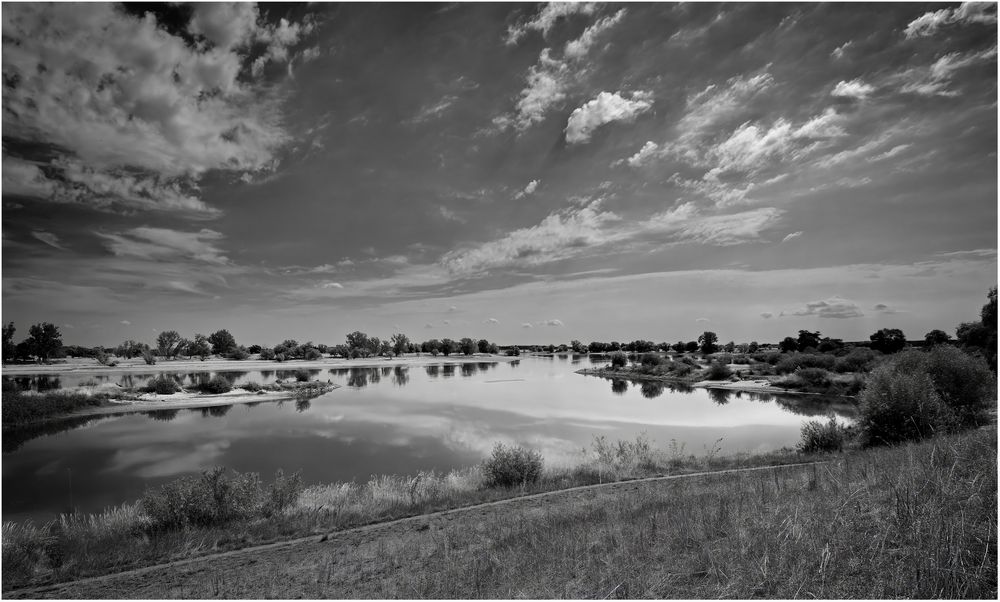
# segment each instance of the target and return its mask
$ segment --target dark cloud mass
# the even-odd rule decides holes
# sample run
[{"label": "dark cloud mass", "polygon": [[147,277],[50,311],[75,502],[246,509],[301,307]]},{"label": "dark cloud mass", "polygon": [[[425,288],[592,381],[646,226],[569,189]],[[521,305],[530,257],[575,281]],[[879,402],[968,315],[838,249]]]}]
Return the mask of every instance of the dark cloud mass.
[{"label": "dark cloud mass", "polygon": [[275,342],[289,337],[336,342],[348,331],[433,330],[436,337],[486,336],[504,342],[565,336],[582,339],[692,339],[707,320],[726,339],[776,340],[801,327],[848,339],[864,338],[888,316],[911,337],[934,328],[948,329],[973,315],[996,277],[997,15],[996,4],[456,4],[194,4],[146,5],[9,3],[3,9],[3,319],[25,327],[38,320],[72,325],[72,343],[109,344],[168,328],[190,333],[227,328],[242,342]]}]

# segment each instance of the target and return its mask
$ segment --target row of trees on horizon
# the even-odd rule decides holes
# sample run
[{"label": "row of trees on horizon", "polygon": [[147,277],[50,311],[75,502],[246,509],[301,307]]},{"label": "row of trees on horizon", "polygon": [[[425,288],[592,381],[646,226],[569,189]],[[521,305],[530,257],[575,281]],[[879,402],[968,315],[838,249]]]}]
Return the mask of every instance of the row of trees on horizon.
[{"label": "row of trees on horizon", "polygon": [[[127,359],[141,357],[150,365],[158,358],[195,357],[206,359],[212,355],[240,361],[256,354],[263,360],[319,359],[326,355],[348,358],[361,358],[419,353],[439,355],[487,353],[496,354],[504,350],[510,355],[518,355],[522,350],[540,352],[607,353],[617,351],[644,353],[656,351],[665,352],[713,354],[720,351],[746,353],[775,348],[781,352],[836,353],[852,345],[836,338],[823,337],[819,331],[799,330],[797,337],[787,336],[775,345],[754,341],[738,344],[733,341],[721,345],[716,332],[704,331],[695,342],[659,343],[641,339],[625,343],[592,341],[588,345],[574,339],[570,344],[539,346],[500,346],[485,339],[432,339],[419,343],[410,340],[405,334],[397,333],[385,340],[356,330],[346,336],[345,343],[336,345],[315,344],[311,341],[301,343],[291,338],[273,347],[239,345],[229,330],[221,329],[209,335],[195,334],[193,339],[186,339],[175,330],[163,331],[156,337],[155,346],[129,339],[113,348],[63,345],[59,328],[49,322],[31,325],[28,338],[14,345],[13,339],[16,329],[12,321],[3,326],[2,361],[46,361],[62,357],[93,357],[103,364],[114,363],[112,356]],[[954,339],[944,331],[935,329],[925,334],[922,344],[928,346],[953,343],[963,348],[980,352],[996,370],[997,323],[997,287],[988,292],[988,301],[981,309],[979,321],[960,323]],[[898,352],[910,344],[900,329],[883,328],[869,336],[870,341],[856,343],[887,354]]]}]

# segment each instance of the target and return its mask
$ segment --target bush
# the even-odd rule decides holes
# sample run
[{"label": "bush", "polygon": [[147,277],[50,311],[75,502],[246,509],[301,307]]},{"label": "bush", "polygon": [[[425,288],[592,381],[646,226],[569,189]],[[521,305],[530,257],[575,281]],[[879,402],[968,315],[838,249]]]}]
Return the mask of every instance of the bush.
[{"label": "bush", "polygon": [[846,355],[836,358],[834,363],[833,370],[839,373],[852,372],[868,372],[880,354],[868,348],[862,347],[854,347]]},{"label": "bush", "polygon": [[257,392],[263,390],[264,387],[258,383],[253,381],[250,381],[240,386],[240,388],[250,392]]},{"label": "bush", "polygon": [[294,372],[294,376],[297,382],[309,382],[310,378],[310,374],[308,370],[303,369],[299,369]]},{"label": "bush", "polygon": [[752,355],[752,358],[756,361],[773,365],[777,364],[782,358],[783,354],[779,352],[775,352],[758,352]]},{"label": "bush", "polygon": [[310,348],[305,354],[304,358],[307,360],[315,360],[322,359],[323,355],[318,349]]},{"label": "bush", "polygon": [[934,389],[934,384],[927,372],[898,369],[895,361],[875,369],[870,375],[866,386],[860,396],[858,425],[862,444],[866,446],[895,443],[927,437],[939,432],[946,432],[954,427],[954,415]]},{"label": "bush", "polygon": [[245,360],[249,358],[249,354],[246,349],[242,347],[238,347],[228,354],[228,358],[234,360],[240,361]]},{"label": "bush", "polygon": [[821,368],[802,368],[795,372],[796,376],[809,386],[816,387],[831,387],[832,381],[828,372]]},{"label": "bush", "polygon": [[611,367],[613,368],[620,368],[625,367],[628,361],[626,355],[620,351],[616,351],[610,355]]},{"label": "bush", "polygon": [[816,421],[809,421],[801,428],[801,440],[798,446],[798,450],[803,453],[832,452],[842,450],[847,439],[847,429],[838,423],[832,414],[826,424]]},{"label": "bush", "polygon": [[181,388],[176,381],[162,374],[151,380],[143,390],[148,393],[154,393],[164,395],[169,395],[180,391]]},{"label": "bush", "polygon": [[647,353],[642,355],[641,360],[641,365],[645,368],[650,368],[658,366],[662,363],[662,359],[659,355],[651,353]]},{"label": "bush", "polygon": [[541,476],[543,464],[542,456],[538,452],[518,446],[507,447],[497,442],[493,450],[491,458],[485,461],[482,467],[486,487],[509,487],[537,482]]},{"label": "bush", "polygon": [[144,361],[147,365],[156,365],[156,356],[149,349],[144,349],[141,354]]},{"label": "bush", "polygon": [[694,369],[693,367],[686,363],[680,362],[674,362],[671,367],[671,369],[675,376],[682,377],[689,375]]},{"label": "bush", "polygon": [[285,353],[278,353],[273,356],[274,361],[281,363],[282,362],[286,361],[287,357]]},{"label": "bush", "polygon": [[955,414],[960,426],[965,427],[976,427],[987,422],[986,411],[992,406],[995,399],[995,378],[987,363],[980,357],[970,355],[950,345],[938,345],[925,354],[926,362],[926,370],[934,384],[935,390],[944,402]]},{"label": "bush", "polygon": [[705,376],[705,380],[725,380],[732,376],[732,372],[728,366],[719,362],[712,362],[706,371]]},{"label": "bush", "polygon": [[787,355],[775,365],[775,371],[779,374],[789,374],[801,368],[821,368],[825,370],[833,369],[836,360],[835,356],[823,354],[816,354],[796,353]]},{"label": "bush", "polygon": [[232,384],[228,379],[221,375],[217,375],[208,380],[203,380],[198,383],[195,388],[200,392],[210,394],[220,394],[229,392],[232,388]]},{"label": "bush", "polygon": [[272,348],[263,348],[260,352],[260,360],[270,361],[275,359],[275,354]]}]

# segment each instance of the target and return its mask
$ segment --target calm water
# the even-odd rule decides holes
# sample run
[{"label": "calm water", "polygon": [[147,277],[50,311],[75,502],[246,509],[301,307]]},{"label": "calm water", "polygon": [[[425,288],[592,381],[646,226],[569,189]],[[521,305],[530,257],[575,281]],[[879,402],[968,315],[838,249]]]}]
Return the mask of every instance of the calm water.
[{"label": "calm water", "polygon": [[[446,470],[475,464],[488,455],[495,442],[519,443],[541,451],[550,464],[576,463],[595,436],[631,438],[644,431],[660,447],[675,439],[689,453],[701,454],[718,446],[722,452],[763,451],[797,444],[801,423],[831,411],[847,419],[853,416],[849,403],[698,389],[678,390],[652,383],[639,384],[578,375],[573,370],[589,365],[587,358],[525,358],[514,364],[489,362],[411,367],[340,368],[309,371],[314,379],[328,380],[345,386],[308,402],[265,403],[193,410],[172,410],[67,421],[3,436],[3,520],[46,519],[73,506],[87,513],[139,497],[145,488],[216,466],[259,472],[268,480],[277,469],[300,470],[306,483],[367,480],[371,474],[405,474],[427,469]],[[226,373],[237,382],[252,380],[263,383],[292,376],[294,370]],[[58,384],[40,377],[19,381],[23,387],[74,386],[95,376],[63,376]],[[139,386],[157,373],[112,376],[104,381]],[[186,383],[209,373],[176,374]]]}]

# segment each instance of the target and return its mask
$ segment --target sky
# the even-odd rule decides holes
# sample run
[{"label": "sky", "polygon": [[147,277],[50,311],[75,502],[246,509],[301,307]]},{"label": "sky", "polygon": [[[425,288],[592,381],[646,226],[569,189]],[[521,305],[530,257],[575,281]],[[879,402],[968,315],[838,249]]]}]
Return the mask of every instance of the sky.
[{"label": "sky", "polygon": [[128,338],[151,343],[162,329],[188,336],[227,328],[242,344],[272,345],[288,338],[335,345],[354,329],[384,337],[400,331],[415,339],[475,337],[510,345],[620,340],[687,341],[710,329],[723,341],[777,341],[804,328],[847,340],[863,340],[880,328],[901,328],[910,340],[975,319],[997,277],[997,4],[524,4],[235,4],[149,5],[3,3],[2,12],[2,321],[15,323],[20,341],[34,322],[54,322],[68,344],[113,345]]}]

